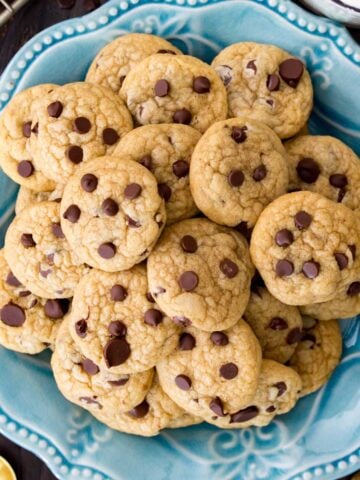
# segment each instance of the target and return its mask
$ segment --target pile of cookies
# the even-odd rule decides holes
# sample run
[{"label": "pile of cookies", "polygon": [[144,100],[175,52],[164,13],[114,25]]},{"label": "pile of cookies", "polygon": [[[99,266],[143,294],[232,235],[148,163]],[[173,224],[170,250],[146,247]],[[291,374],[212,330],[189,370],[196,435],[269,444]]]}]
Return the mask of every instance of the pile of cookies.
[{"label": "pile of cookies", "polygon": [[324,385],[341,358],[342,341],[337,319],[360,314],[360,164],[356,154],[336,138],[307,135],[306,124],[312,109],[313,94],[310,76],[301,60],[274,46],[240,42],[221,51],[210,66],[196,58],[185,55],[164,39],[144,34],[128,34],[115,40],[100,51],[89,70],[85,81],[61,86],[46,84],[33,87],[16,95],[0,116],[0,162],[5,173],[21,186],[16,205],[16,215],[8,230],[1,255],[0,312],[0,344],[14,351],[35,354],[49,347],[54,350],[51,363],[57,385],[64,396],[116,430],[147,436],[156,435],[164,428],[185,426],[205,421],[226,429],[266,425],[277,415],[290,411],[299,399]]}]

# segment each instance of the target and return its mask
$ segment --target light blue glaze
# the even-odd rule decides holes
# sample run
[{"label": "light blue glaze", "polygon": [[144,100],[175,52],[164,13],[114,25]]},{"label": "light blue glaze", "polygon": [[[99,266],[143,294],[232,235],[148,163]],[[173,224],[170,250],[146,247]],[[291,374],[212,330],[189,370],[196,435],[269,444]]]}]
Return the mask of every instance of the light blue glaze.
[{"label": "light blue glaze", "polygon": [[[148,439],[113,432],[92,419],[88,414],[64,400],[56,388],[48,363],[48,354],[30,357],[0,349],[0,431],[41,456],[61,480],[89,479],[96,480],[287,480],[336,479],[360,467],[360,320],[342,322],[344,333],[344,358],[328,384],[317,393],[302,400],[290,414],[280,417],[268,427],[234,431],[223,431],[205,425],[165,432],[156,438]],[[82,79],[90,62],[100,48],[119,34],[130,31],[154,33],[168,38],[183,50],[209,61],[224,46],[242,40],[252,40],[277,44],[306,60],[315,85],[315,109],[310,124],[312,133],[327,133],[340,137],[360,153],[360,49],[342,28],[331,22],[312,16],[285,0],[231,0],[171,0],[159,2],[111,0],[100,9],[86,17],[61,23],[41,33],[28,42],[13,59],[0,80],[0,110],[15,92],[38,83],[48,82],[63,83]],[[0,191],[1,237],[6,232],[6,223],[11,217],[16,190],[15,185],[0,174]]]}]

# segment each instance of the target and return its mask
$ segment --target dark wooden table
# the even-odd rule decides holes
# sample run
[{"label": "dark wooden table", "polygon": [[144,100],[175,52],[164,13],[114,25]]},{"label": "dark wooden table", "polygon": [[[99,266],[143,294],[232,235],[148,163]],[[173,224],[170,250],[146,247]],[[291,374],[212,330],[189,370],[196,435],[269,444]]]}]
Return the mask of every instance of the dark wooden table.
[{"label": "dark wooden table", "polygon": [[[77,0],[76,5],[71,9],[63,9],[59,8],[56,0],[32,0],[16,14],[15,18],[4,27],[0,29],[0,75],[9,61],[19,48],[29,39],[38,32],[51,25],[66,19],[85,14],[95,3],[102,4],[107,0]],[[17,476],[18,480],[55,480],[55,478],[42,462],[33,455],[0,435],[0,455],[5,457],[13,467]],[[360,44],[360,30],[351,32]]]}]

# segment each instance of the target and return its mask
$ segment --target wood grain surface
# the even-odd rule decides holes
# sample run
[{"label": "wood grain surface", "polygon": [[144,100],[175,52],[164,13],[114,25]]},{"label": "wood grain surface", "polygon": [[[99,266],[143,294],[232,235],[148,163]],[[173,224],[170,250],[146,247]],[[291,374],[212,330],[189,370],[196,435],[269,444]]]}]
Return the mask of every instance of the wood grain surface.
[{"label": "wood grain surface", "polygon": [[[70,9],[64,9],[59,7],[60,0],[31,0],[26,6],[22,8],[10,22],[0,29],[0,75],[12,57],[23,44],[38,32],[49,26],[66,19],[85,14],[97,4],[105,3],[105,0],[77,0],[74,7]],[[9,441],[4,437],[0,435],[0,455],[6,458],[13,467],[17,476],[17,480],[55,480],[55,478],[43,463],[31,453]],[[360,30],[351,32],[354,37],[360,43]]]}]

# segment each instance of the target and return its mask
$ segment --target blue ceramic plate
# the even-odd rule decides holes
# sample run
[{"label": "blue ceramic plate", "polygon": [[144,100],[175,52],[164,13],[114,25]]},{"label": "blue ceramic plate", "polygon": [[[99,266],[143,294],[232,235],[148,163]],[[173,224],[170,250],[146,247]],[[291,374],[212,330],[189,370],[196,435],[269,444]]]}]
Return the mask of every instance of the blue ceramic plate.
[{"label": "blue ceramic plate", "polygon": [[[342,323],[344,338],[344,354],[341,364],[327,385],[318,392],[300,401],[291,413],[280,417],[268,427],[234,431],[223,431],[205,425],[165,432],[155,438],[148,439],[117,433],[100,424],[89,415],[62,398],[55,385],[48,363],[48,354],[29,358],[0,348],[0,431],[44,459],[61,480],[85,479],[100,480],[214,480],[287,480],[336,479],[360,468],[360,320],[353,319]],[[38,35],[25,45],[11,62],[0,81],[0,110],[15,92],[35,84],[46,82],[63,83],[83,79],[90,62],[100,48],[120,34],[131,31],[154,33],[168,38],[184,51],[209,61],[222,48],[231,43],[246,40],[274,43],[300,56],[306,61],[314,82],[316,103],[310,126],[313,133],[327,133],[340,137],[360,153],[360,49],[340,26],[307,13],[285,0],[224,1],[220,0],[169,0],[160,2],[111,0],[91,15],[56,25]],[[2,237],[12,215],[16,189],[13,183],[1,175],[0,182],[0,208]]]}]

